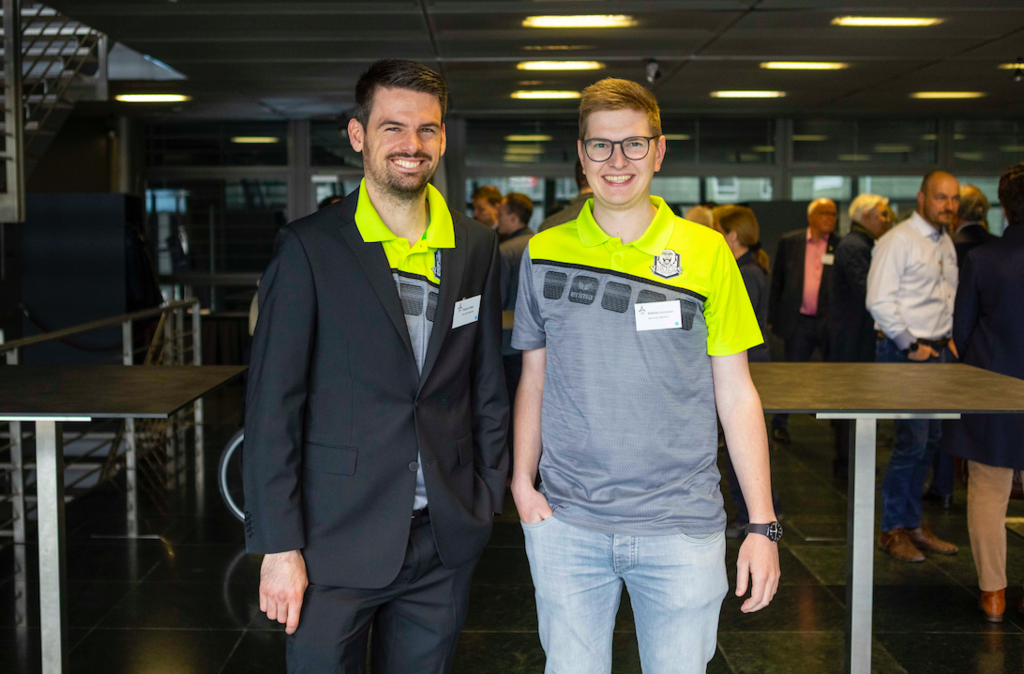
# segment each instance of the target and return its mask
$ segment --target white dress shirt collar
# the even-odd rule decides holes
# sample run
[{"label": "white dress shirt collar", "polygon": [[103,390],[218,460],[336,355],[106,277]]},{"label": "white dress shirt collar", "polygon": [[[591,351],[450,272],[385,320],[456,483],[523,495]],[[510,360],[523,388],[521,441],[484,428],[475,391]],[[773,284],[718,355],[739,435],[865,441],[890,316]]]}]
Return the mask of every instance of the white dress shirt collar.
[{"label": "white dress shirt collar", "polygon": [[928,237],[937,242],[941,237],[944,230],[937,229],[921,216],[916,210],[908,220],[915,230],[924,237]]}]

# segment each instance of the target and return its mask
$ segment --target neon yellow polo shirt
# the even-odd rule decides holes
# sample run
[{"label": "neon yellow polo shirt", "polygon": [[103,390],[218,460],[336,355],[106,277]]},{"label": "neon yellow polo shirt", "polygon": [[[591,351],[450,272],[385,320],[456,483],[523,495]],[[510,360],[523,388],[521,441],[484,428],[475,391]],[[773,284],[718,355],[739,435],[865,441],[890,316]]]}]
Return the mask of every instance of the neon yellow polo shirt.
[{"label": "neon yellow polo shirt", "polygon": [[[521,270],[512,346],[522,350],[547,348],[541,428],[544,449],[540,465],[543,489],[557,517],[573,525],[606,533],[631,535],[710,534],[724,530],[725,516],[718,487],[716,407],[710,357],[737,354],[763,342],[738,266],[721,233],[677,217],[660,197],[650,197],[658,212],[643,236],[627,245],[603,232],[594,219],[591,199],[575,221],[542,232],[530,239]],[[680,322],[670,329],[638,330],[638,303],[678,303]]]}]

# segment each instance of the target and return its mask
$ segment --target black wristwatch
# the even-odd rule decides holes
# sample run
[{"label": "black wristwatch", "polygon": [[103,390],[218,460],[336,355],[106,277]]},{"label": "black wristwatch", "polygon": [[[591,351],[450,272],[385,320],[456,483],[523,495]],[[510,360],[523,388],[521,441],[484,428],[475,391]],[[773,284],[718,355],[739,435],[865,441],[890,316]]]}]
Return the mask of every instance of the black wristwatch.
[{"label": "black wristwatch", "polygon": [[914,340],[907,348],[903,350],[904,354],[908,355],[911,353],[915,352],[920,348],[921,344],[919,339]]},{"label": "black wristwatch", "polygon": [[747,533],[754,533],[763,535],[769,538],[772,542],[777,543],[781,538],[783,534],[783,530],[782,525],[777,521],[767,524],[747,524],[745,528]]}]

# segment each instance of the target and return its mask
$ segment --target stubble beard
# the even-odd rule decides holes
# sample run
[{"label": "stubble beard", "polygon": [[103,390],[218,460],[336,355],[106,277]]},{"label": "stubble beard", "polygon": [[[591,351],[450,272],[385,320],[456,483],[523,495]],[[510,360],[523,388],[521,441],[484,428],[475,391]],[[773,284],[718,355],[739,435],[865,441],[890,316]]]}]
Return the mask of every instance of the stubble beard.
[{"label": "stubble beard", "polygon": [[433,158],[425,153],[419,153],[412,155],[401,153],[394,153],[385,157],[379,164],[372,160],[364,162],[364,170],[370,180],[391,199],[404,202],[415,201],[423,195],[430,180],[436,171],[436,166],[417,175],[403,175],[393,172],[391,168],[391,159],[399,157],[414,159],[422,159],[429,163]]}]

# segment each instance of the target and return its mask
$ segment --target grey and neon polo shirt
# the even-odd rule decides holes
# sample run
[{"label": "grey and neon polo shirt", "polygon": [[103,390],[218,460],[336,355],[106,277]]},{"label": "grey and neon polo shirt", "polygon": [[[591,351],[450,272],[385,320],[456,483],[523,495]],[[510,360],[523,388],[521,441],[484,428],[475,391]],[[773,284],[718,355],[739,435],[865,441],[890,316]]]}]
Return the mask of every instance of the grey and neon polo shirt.
[{"label": "grey and neon polo shirt", "polygon": [[[726,521],[717,468],[717,427],[711,357],[737,354],[763,342],[739,269],[723,237],[712,229],[676,217],[661,198],[650,197],[658,212],[644,236],[628,245],[606,234],[595,221],[590,200],[576,220],[533,236],[523,257],[512,345],[521,350],[547,348],[542,417],[541,487],[559,520],[598,532],[629,535],[710,534],[723,530]],[[679,303],[679,328],[638,331],[636,312],[654,302]]]}]

